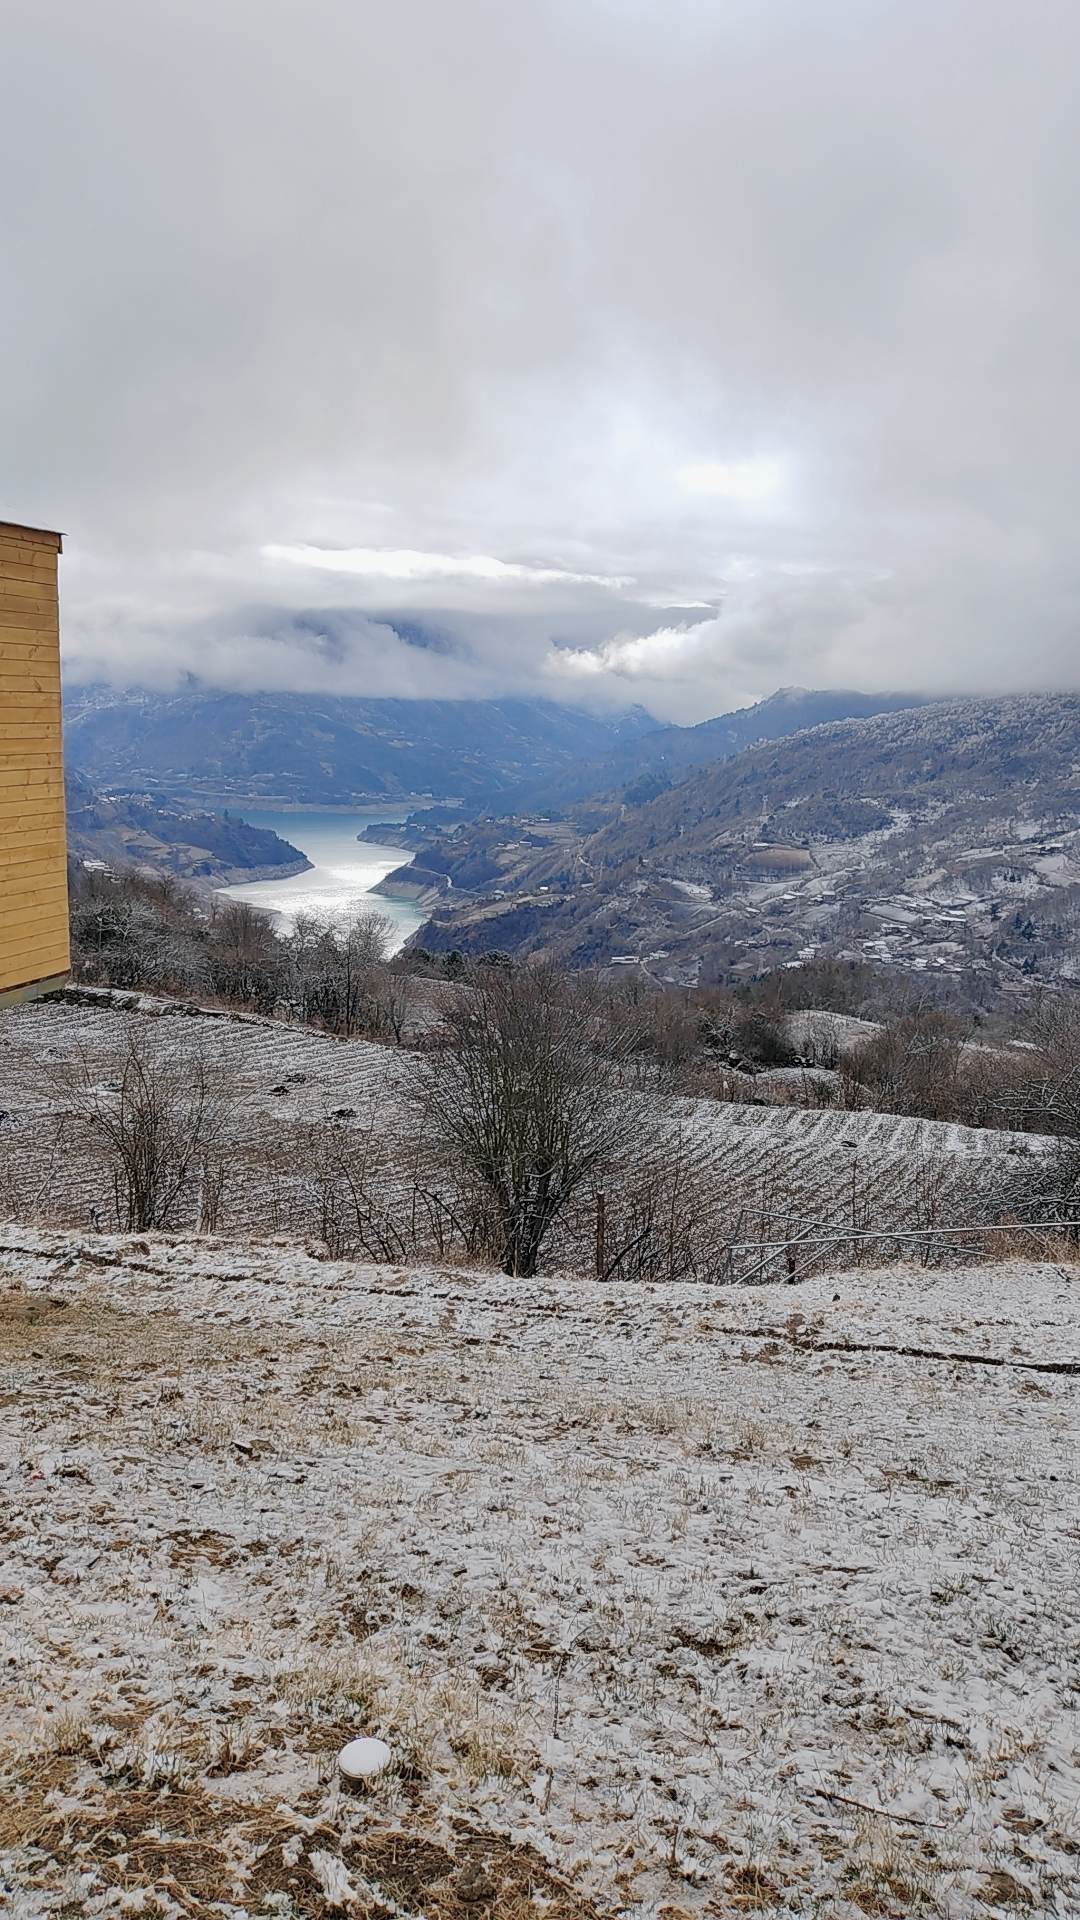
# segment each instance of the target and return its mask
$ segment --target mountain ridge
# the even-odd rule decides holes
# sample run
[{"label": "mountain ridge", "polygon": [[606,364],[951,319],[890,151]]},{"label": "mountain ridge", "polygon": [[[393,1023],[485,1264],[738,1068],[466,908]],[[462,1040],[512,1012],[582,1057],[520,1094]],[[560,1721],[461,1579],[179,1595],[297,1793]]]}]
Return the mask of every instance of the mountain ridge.
[{"label": "mountain ridge", "polygon": [[867,716],[930,704],[930,696],[898,692],[874,694],[846,688],[826,689],[784,687],[754,704],[714,716],[690,726],[666,725],[620,744],[598,764],[571,769],[540,788],[538,784],[521,788],[512,798],[522,812],[532,807],[572,807],[636,779],[653,777],[675,783],[697,769],[730,757],[759,742],[779,738],[828,721]]},{"label": "mountain ridge", "polygon": [[68,760],[89,778],[185,800],[218,798],[349,805],[430,795],[477,800],[494,797],[517,784],[597,756],[624,736],[654,729],[656,723],[638,707],[612,717],[539,699],[431,701],[317,694],[237,694],[206,688],[169,693],[95,686],[71,689],[65,699]]},{"label": "mountain ridge", "polygon": [[447,869],[457,900],[435,910],[414,944],[552,955],[574,966],[638,958],[671,979],[696,980],[784,965],[824,950],[925,971],[975,972],[1015,986],[1080,976],[1080,696],[1027,695],[928,704],[867,718],[829,722],[716,763],[637,807],[623,806],[591,832],[566,826],[558,843],[533,850],[491,888],[462,905],[453,863]]}]

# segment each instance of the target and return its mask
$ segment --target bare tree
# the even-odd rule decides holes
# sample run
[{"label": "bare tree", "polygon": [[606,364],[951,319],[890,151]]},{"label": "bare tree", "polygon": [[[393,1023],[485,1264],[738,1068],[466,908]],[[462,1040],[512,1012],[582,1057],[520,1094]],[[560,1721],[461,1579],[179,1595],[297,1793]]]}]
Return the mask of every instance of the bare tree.
[{"label": "bare tree", "polygon": [[166,1228],[176,1223],[191,1188],[201,1179],[200,1224],[207,1224],[208,1213],[216,1219],[221,1189],[215,1154],[223,1134],[226,1110],[219,1076],[203,1052],[189,1045],[173,1043],[155,1048],[148,1035],[133,1025],[120,1051],[104,1061],[81,1052],[61,1076],[62,1087],[79,1117],[88,1122],[110,1171],[117,1226],[130,1232]]},{"label": "bare tree", "polygon": [[345,920],[329,915],[299,915],[293,932],[284,942],[293,1005],[302,1018],[319,1020],[331,1031],[347,1037],[379,1024],[375,982],[384,962],[392,926],[390,918],[371,909],[358,908]]},{"label": "bare tree", "polygon": [[280,946],[268,914],[246,902],[227,900],[220,906],[216,901],[211,908],[214,939],[210,957],[210,982],[214,990],[227,1000],[266,1013],[272,1012],[280,992]]},{"label": "bare tree", "polygon": [[286,995],[291,1008],[301,1021],[307,1021],[318,1013],[320,1001],[320,979],[322,971],[321,943],[327,930],[325,917],[300,910],[296,915],[291,930],[283,940],[286,956]]},{"label": "bare tree", "polygon": [[881,1110],[945,1120],[961,1117],[965,1110],[965,1030],[957,1020],[932,1007],[918,1006],[886,1024],[844,1061],[845,1076],[862,1084],[870,1104]]},{"label": "bare tree", "polygon": [[338,981],[340,1012],[337,1030],[348,1036],[370,1023],[374,972],[384,962],[392,924],[388,916],[369,909],[357,909],[343,924],[338,939],[339,962]]},{"label": "bare tree", "polygon": [[1080,1137],[1080,996],[1045,994],[1036,1001],[1026,1024],[1026,1046],[1018,1051],[1021,1069],[1005,1103],[1006,1115],[1015,1124],[1073,1138]]},{"label": "bare tree", "polygon": [[370,980],[371,1024],[373,1033],[381,1037],[389,1034],[397,1045],[402,1045],[417,1003],[416,982],[412,975],[401,967],[390,964],[373,969]]},{"label": "bare tree", "polygon": [[634,1129],[636,1105],[616,1084],[614,1063],[594,997],[580,991],[550,967],[477,970],[470,990],[446,1010],[446,1044],[424,1060],[417,1087],[430,1139],[460,1174],[472,1175],[491,1195],[497,1238],[494,1251],[506,1273],[527,1277],[536,1274],[544,1238],[573,1195],[626,1143]]}]

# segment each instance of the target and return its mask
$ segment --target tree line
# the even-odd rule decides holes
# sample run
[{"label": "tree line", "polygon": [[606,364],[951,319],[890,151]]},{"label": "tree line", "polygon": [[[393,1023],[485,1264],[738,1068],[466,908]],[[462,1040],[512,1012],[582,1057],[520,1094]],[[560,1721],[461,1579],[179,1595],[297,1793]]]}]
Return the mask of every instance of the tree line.
[{"label": "tree line", "polygon": [[344,917],[299,913],[291,930],[278,932],[270,916],[251,905],[214,894],[202,896],[173,877],[78,868],[73,871],[71,890],[72,972],[77,983],[200,998],[267,1016],[284,1014],[348,1038],[360,1034],[402,1041],[412,1005],[409,969],[387,961],[393,922],[376,911],[364,908]]}]

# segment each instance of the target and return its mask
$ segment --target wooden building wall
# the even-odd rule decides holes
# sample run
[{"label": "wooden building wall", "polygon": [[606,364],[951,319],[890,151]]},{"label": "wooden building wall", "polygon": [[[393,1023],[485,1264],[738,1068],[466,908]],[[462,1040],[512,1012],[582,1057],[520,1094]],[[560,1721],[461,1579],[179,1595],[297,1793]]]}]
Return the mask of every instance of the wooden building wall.
[{"label": "wooden building wall", "polygon": [[0,521],[0,1002],[56,982],[69,968],[65,819],[61,724],[58,583],[60,535]]}]

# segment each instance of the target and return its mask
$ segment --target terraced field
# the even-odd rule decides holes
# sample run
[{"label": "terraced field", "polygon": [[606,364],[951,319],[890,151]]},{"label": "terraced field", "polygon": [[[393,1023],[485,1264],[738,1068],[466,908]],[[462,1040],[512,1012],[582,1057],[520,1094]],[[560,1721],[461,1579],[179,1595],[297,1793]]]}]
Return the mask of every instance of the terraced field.
[{"label": "terraced field", "polygon": [[401,1088],[410,1066],[410,1056],[359,1041],[344,1042],[304,1027],[233,1015],[194,1014],[179,1003],[143,996],[70,995],[0,1013],[0,1137],[4,1149],[0,1188],[0,1209],[15,1217],[38,1217],[86,1223],[95,1207],[107,1215],[112,1207],[109,1183],[69,1079],[75,1070],[107,1088],[129,1036],[136,1029],[156,1055],[201,1056],[219,1075],[227,1107],[225,1219],[231,1227],[270,1231],[294,1227],[302,1233],[312,1225],[302,1204],[304,1141],[310,1129],[333,1121],[343,1127],[355,1119],[398,1141],[401,1127]]},{"label": "terraced field", "polygon": [[[71,1080],[108,1089],[129,1035],[136,1033],[155,1057],[202,1058],[219,1078],[226,1113],[219,1195],[210,1224],[221,1230],[326,1242],[331,1252],[394,1259],[470,1257],[445,1174],[427,1161],[421,1112],[407,1098],[417,1070],[414,1054],[267,1020],[203,1012],[145,996],[126,999],[71,994],[0,1014],[0,1215],[73,1224],[117,1225],[110,1170]],[[628,1130],[634,1150],[605,1177],[611,1277],[722,1280],[794,1278],[837,1261],[903,1256],[956,1261],[985,1255],[986,1241],[971,1229],[1000,1215],[1011,1185],[1045,1140],[869,1113],[826,1112],[663,1097],[627,1090]],[[552,1271],[590,1272],[594,1259],[596,1198],[590,1190],[562,1224],[545,1262]],[[174,1224],[196,1226],[206,1195],[194,1180]]]}]

